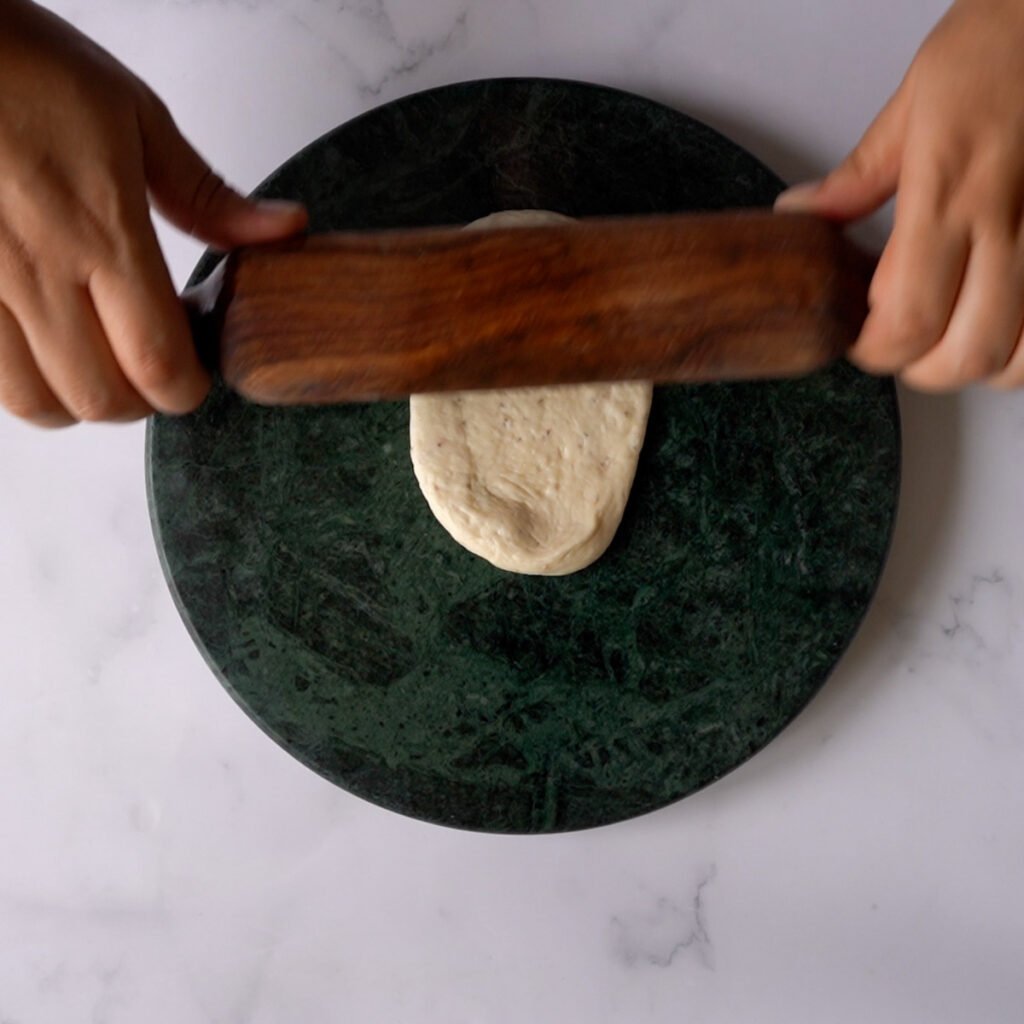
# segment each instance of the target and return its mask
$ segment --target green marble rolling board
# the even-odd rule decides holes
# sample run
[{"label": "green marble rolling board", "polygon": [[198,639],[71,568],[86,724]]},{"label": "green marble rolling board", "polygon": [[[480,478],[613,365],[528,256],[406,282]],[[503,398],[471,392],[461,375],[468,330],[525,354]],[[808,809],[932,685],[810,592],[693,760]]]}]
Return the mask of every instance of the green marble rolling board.
[{"label": "green marble rolling board", "polygon": [[[597,826],[651,810],[694,792],[752,756],[787,725],[825,681],[865,615],[888,551],[899,485],[899,426],[894,387],[841,365],[807,379],[777,383],[685,386],[657,389],[633,494],[613,547],[594,567],[567,578],[525,578],[497,570],[456,545],[434,520],[418,490],[409,457],[407,402],[279,410],[248,405],[219,386],[191,417],[154,419],[147,439],[151,514],[166,574],[185,622],[215,673],[244,710],[277,742],[327,779],[386,808],[439,823],[479,830],[535,833]],[[620,91],[562,80],[471,81],[388,103],[320,138],[271,175],[256,194],[302,198],[310,206],[313,230],[463,223],[504,208],[546,208],[577,216],[768,205],[782,186],[774,174],[733,143],[677,111]],[[192,278],[199,281],[213,265],[207,255]]]}]

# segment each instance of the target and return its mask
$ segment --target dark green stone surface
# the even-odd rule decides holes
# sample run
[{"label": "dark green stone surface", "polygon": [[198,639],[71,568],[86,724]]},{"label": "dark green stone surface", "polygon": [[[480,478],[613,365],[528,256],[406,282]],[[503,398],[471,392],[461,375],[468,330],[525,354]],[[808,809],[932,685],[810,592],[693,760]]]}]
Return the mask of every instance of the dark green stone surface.
[{"label": "dark green stone surface", "polygon": [[[729,771],[779,733],[824,682],[866,612],[888,548],[898,486],[899,426],[893,386],[842,366],[799,382],[658,388],[631,502],[612,548],[593,568],[563,579],[530,578],[503,573],[458,547],[434,520],[416,485],[409,456],[407,403],[304,409],[260,409],[218,388],[197,415],[154,420],[149,437],[150,495],[155,528],[172,589],[192,634],[229,691],[266,731],[308,765],[356,794],[403,813],[474,829],[535,832],[587,827],[635,815],[684,796]],[[389,104],[318,140],[269,179],[259,193],[302,197],[311,206],[314,229],[464,222],[504,207],[542,207],[580,215],[768,204],[781,186],[771,173],[737,147],[675,111],[620,92],[565,82],[505,80],[443,88]]]}]

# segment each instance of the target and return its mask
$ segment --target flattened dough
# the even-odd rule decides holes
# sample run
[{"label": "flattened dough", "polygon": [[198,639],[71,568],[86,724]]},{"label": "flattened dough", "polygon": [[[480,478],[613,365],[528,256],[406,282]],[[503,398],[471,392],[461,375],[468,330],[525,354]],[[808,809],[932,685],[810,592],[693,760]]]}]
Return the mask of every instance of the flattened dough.
[{"label": "flattened dough", "polygon": [[[631,488],[649,414],[652,386],[644,381],[412,396],[410,408],[410,439],[414,473],[433,514],[457,542],[499,568],[524,574],[565,575],[587,567],[604,553],[618,528]],[[542,223],[566,218],[546,211],[507,211],[474,222],[469,228]]]}]

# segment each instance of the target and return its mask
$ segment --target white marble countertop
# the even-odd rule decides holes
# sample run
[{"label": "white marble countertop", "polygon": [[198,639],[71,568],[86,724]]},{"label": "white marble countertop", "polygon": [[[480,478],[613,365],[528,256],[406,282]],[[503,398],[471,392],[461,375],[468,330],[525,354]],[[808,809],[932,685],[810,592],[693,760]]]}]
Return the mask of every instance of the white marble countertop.
[{"label": "white marble countertop", "polygon": [[[86,427],[51,436],[0,418],[5,483],[0,499],[0,1020],[5,1024],[428,1022],[487,1024],[566,1022],[997,1022],[1024,1020],[1024,463],[1024,396],[977,393],[955,398],[904,397],[906,478],[894,549],[877,601],[861,633],[819,698],[777,741],[723,781],[664,811],[606,829],[555,837],[509,838],[460,833],[404,819],[349,796],[309,772],[262,735],[215,682],[181,625],[160,572],[145,506],[142,427]],[[727,132],[790,178],[823,170],[851,144],[886,97],[944,2],[749,0],[215,0],[54,0],[50,6],[98,39],[157,88],[192,141],[239,187],[249,188],[306,142],[374,104],[435,84],[497,74],[547,74],[615,84],[667,101]],[[161,228],[176,283],[183,284],[199,246]]]}]

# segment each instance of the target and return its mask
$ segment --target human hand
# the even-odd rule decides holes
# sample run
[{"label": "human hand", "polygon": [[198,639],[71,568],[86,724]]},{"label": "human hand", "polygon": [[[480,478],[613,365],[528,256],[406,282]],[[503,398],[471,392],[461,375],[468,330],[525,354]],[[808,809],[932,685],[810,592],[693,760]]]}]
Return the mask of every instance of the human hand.
[{"label": "human hand", "polygon": [[921,47],[901,85],[848,158],[821,182],[798,186],[779,197],[777,210],[811,212],[843,222],[860,219],[897,194],[894,227],[870,287],[870,314],[849,357],[869,373],[897,373],[909,386],[940,392],[983,380],[1000,389],[1024,386],[1024,4],[1019,0],[957,0]]},{"label": "human hand", "polygon": [[180,134],[167,108],[150,89],[111,56],[59,18],[27,0],[0,0],[0,404],[16,415],[40,426],[64,426],[80,420],[127,421],[157,410],[180,414],[199,406],[210,382],[196,355],[184,313],[163,259],[150,217],[149,203],[180,229],[221,248],[282,238],[306,227],[306,213],[299,204],[252,203],[226,186]]}]

